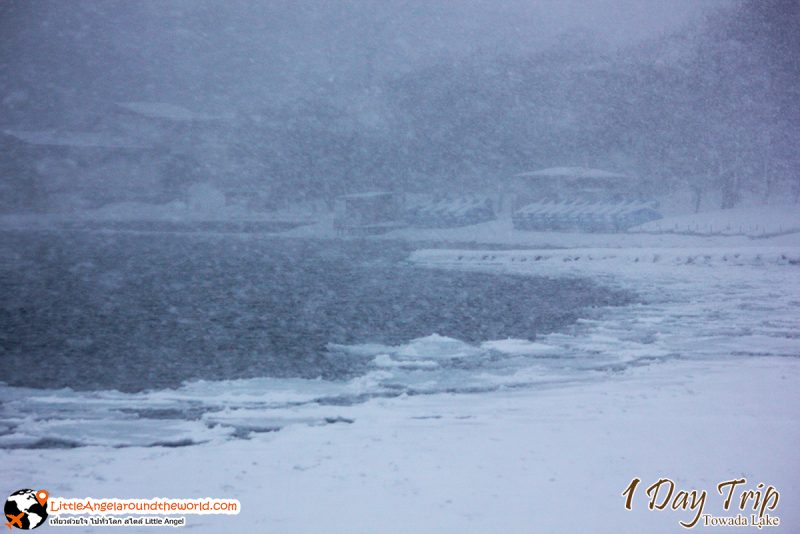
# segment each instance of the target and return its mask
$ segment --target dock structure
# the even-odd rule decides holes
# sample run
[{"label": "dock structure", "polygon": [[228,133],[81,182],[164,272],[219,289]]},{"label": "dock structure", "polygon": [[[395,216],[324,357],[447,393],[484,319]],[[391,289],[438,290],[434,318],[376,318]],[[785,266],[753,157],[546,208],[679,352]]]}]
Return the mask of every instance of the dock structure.
[{"label": "dock structure", "polygon": [[568,201],[560,202],[529,203],[511,214],[514,228],[522,230],[573,230],[587,232],[618,232],[662,217],[651,203],[634,201],[614,203],[572,202]]},{"label": "dock structure", "polygon": [[421,199],[407,201],[403,211],[403,218],[409,225],[424,228],[448,228],[466,226],[490,221],[496,218],[491,199],[484,195],[462,195],[462,196],[438,198],[427,196]]},{"label": "dock structure", "polygon": [[512,217],[513,226],[519,230],[605,232],[620,232],[637,225],[662,218],[656,209],[657,203],[643,198],[637,191],[638,180],[634,177],[619,173],[582,167],[555,167],[536,171],[520,173],[514,176],[517,194]]}]

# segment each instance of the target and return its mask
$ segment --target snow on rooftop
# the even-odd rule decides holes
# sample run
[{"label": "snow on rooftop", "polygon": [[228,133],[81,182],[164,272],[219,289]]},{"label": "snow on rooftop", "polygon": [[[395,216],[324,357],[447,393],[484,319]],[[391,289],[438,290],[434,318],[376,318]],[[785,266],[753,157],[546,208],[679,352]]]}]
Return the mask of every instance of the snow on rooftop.
[{"label": "snow on rooftop", "polygon": [[3,132],[22,141],[33,145],[99,148],[150,148],[149,146],[127,139],[114,136],[104,132],[83,132],[46,130],[38,131],[4,130]]},{"label": "snow on rooftop", "polygon": [[634,213],[640,210],[653,209],[653,204],[649,202],[629,201],[630,202],[607,203],[576,202],[532,203],[519,209],[516,213],[519,215],[532,214],[544,214],[549,215],[570,214],[576,216],[594,215],[598,216],[603,215],[614,215],[621,216]]},{"label": "snow on rooftop", "polygon": [[521,177],[542,177],[546,178],[555,177],[578,178],[591,178],[595,179],[612,178],[620,178],[627,179],[632,178],[627,175],[596,169],[581,167],[555,167],[534,171],[520,173],[514,176]]},{"label": "snow on rooftop", "polygon": [[123,108],[134,113],[153,118],[159,118],[177,121],[190,121],[194,120],[201,121],[231,119],[230,114],[216,115],[195,112],[181,106],[168,103],[158,102],[129,102],[118,104]]}]

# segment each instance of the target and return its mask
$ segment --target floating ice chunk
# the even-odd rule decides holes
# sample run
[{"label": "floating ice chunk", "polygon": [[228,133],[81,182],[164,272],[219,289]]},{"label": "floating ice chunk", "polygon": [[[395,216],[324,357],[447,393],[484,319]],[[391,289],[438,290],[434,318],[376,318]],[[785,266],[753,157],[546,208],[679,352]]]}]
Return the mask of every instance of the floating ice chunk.
[{"label": "floating ice chunk", "polygon": [[370,343],[347,345],[329,343],[326,348],[330,351],[340,352],[355,356],[367,357],[382,353],[394,352],[397,348],[380,344]]},{"label": "floating ice chunk", "polygon": [[386,381],[394,378],[394,374],[384,369],[379,371],[373,371],[361,376],[351,379],[346,385],[347,392],[352,395],[376,394],[384,390],[383,386]]},{"label": "floating ice chunk", "polygon": [[[374,343],[350,345],[329,344],[328,349],[356,356],[369,357],[387,356],[396,361],[421,360],[419,359],[434,360],[473,357],[484,353],[486,351],[459,340],[440,335],[434,334],[412,340],[406,344],[397,346],[388,346]],[[384,358],[377,360],[376,365],[390,362]]]},{"label": "floating ice chunk", "polygon": [[522,339],[509,338],[504,340],[498,340],[488,341],[481,344],[481,348],[485,350],[490,350],[516,356],[527,355],[533,356],[540,355],[550,355],[563,351],[558,347],[554,346]]},{"label": "floating ice chunk", "polygon": [[39,436],[31,435],[20,432],[17,433],[0,435],[0,448],[26,448],[34,446],[42,441]]},{"label": "floating ice chunk", "polygon": [[447,359],[473,357],[481,354],[485,351],[456,339],[435,334],[425,337],[416,339],[399,348],[395,354],[402,359]]},{"label": "floating ice chunk", "polygon": [[410,368],[414,369],[423,368],[433,368],[438,367],[438,363],[431,360],[395,360],[388,354],[380,354],[372,360],[374,366],[386,368],[404,368],[408,369]]},{"label": "floating ice chunk", "polygon": [[208,404],[213,403],[225,405],[242,403],[247,401],[268,404],[281,404],[295,402],[306,402],[322,397],[331,397],[343,393],[343,384],[319,379],[287,378],[265,378],[256,378],[216,381],[200,380],[184,383],[179,389],[144,393],[151,400],[169,400],[175,402],[185,402],[194,401]]},{"label": "floating ice chunk", "polygon": [[221,425],[234,428],[238,431],[257,432],[264,432],[275,431],[291,425],[300,425],[317,426],[335,423],[352,423],[353,419],[349,419],[333,414],[321,415],[313,410],[305,415],[301,412],[293,413],[282,410],[270,410],[241,408],[243,409],[227,409],[222,411],[205,414],[202,419],[209,425]]},{"label": "floating ice chunk", "polygon": [[198,443],[229,437],[232,433],[233,429],[220,427],[210,428],[201,422],[176,420],[146,420],[135,418],[117,420],[85,420],[77,419],[41,421],[29,421],[19,433],[0,437],[0,446],[5,447],[29,446],[39,443],[62,443],[66,446],[109,446],[113,447],[136,446],[174,446]]}]

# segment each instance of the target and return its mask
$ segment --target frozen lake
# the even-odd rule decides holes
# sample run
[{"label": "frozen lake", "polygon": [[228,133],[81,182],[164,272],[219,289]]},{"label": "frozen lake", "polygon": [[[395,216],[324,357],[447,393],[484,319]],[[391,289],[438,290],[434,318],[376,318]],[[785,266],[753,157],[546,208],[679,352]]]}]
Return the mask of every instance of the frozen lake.
[{"label": "frozen lake", "polygon": [[[2,233],[2,324],[0,344],[4,364],[0,383],[0,449],[197,446],[251,439],[289,427],[349,426],[386,403],[422,396],[433,406],[412,416],[422,422],[443,417],[438,408],[465,393],[492,400],[498,393],[536,391],[535,395],[573,395],[571,388],[627,379],[633,371],[687,359],[703,362],[797,354],[794,257],[783,249],[666,249],[482,251],[478,250],[412,250],[413,245],[379,242],[293,240],[241,235],[98,232]],[[609,289],[589,280],[600,280],[633,293]]]},{"label": "frozen lake", "polygon": [[135,391],[176,387],[188,380],[223,380],[264,377],[344,380],[365,374],[375,353],[341,350],[341,345],[367,344],[400,345],[435,333],[471,344],[510,337],[530,340],[576,321],[583,308],[630,302],[630,295],[607,289],[585,280],[446,271],[414,267],[405,262],[412,248],[401,243],[272,239],[258,236],[156,233],[100,233],[62,230],[58,232],[4,232],[0,240],[0,351],[4,363],[0,380],[15,387]]}]

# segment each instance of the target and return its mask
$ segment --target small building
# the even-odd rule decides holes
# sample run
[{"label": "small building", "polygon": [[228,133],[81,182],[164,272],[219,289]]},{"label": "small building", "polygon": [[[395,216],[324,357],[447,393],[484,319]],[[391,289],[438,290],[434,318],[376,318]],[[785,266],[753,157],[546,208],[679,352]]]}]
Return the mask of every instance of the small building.
[{"label": "small building", "polygon": [[365,192],[340,196],[335,199],[334,210],[334,228],[340,233],[350,235],[377,235],[404,226],[401,217],[401,199],[397,194],[389,192]]},{"label": "small building", "polygon": [[556,167],[514,175],[515,200],[512,221],[515,228],[523,230],[563,230],[597,232],[619,232],[636,225],[662,218],[656,210],[657,203],[644,198],[638,189],[638,179],[627,175],[596,169],[580,167]]},{"label": "small building", "polygon": [[496,216],[489,196],[475,195],[449,196],[439,198],[429,195],[425,195],[407,201],[403,210],[403,219],[411,226],[427,228],[448,228],[472,225],[494,220]]},{"label": "small building", "polygon": [[512,180],[514,192],[517,196],[517,207],[531,202],[552,201],[589,201],[593,202],[631,200],[639,196],[635,193],[638,185],[638,179],[629,175],[597,169],[581,167],[555,167],[516,174]]},{"label": "small building", "polygon": [[615,232],[623,231],[628,228],[662,218],[650,203],[636,201],[612,203],[592,202],[566,202],[539,202],[527,204],[514,212],[512,218],[514,228],[522,230],[545,231]]}]

